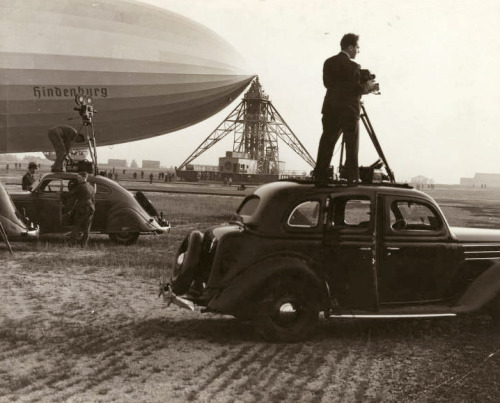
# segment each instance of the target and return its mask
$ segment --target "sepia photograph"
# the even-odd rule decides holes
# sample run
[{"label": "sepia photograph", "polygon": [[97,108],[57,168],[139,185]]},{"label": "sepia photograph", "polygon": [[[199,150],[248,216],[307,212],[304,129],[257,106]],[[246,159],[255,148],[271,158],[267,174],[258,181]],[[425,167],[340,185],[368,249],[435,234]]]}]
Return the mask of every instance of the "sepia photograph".
[{"label": "sepia photograph", "polygon": [[497,1],[447,0],[0,0],[0,402],[500,402],[500,111],[500,5]]}]

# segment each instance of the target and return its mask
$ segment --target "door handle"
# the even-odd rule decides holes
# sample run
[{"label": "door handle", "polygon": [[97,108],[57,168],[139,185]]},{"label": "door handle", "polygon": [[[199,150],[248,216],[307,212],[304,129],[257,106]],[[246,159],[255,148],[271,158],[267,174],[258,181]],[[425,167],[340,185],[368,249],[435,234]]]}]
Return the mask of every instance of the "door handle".
[{"label": "door handle", "polygon": [[387,250],[390,251],[397,251],[401,249],[398,247],[387,247]]},{"label": "door handle", "polygon": [[359,250],[364,251],[370,251],[373,249],[370,247],[360,247]]}]

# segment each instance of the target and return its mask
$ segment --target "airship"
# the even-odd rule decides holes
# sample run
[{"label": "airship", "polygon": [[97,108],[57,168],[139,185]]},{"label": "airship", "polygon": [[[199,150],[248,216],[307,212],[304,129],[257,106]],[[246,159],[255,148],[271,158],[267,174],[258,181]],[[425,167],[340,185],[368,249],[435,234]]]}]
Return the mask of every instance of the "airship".
[{"label": "airship", "polygon": [[131,0],[0,0],[0,153],[11,152],[50,151],[52,147],[46,132],[53,125],[68,124],[80,130],[88,129],[88,125],[75,110],[75,97],[92,97],[94,112],[92,123],[98,145],[110,145],[157,136],[187,127],[203,120],[222,110],[236,99],[253,79],[245,60],[228,42],[211,30],[194,21],[167,10]]}]

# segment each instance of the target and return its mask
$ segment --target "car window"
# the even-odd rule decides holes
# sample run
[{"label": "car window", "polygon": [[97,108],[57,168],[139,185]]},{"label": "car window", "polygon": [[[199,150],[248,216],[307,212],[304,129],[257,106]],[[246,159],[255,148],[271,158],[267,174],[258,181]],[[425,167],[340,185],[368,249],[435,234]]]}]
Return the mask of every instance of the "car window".
[{"label": "car window", "polygon": [[92,185],[96,186],[96,194],[108,194],[112,191],[109,188],[101,184],[95,184],[95,183]]},{"label": "car window", "polygon": [[61,179],[53,179],[51,180],[47,180],[43,182],[40,188],[42,192],[47,193],[52,193],[61,192],[67,190],[67,184],[65,188],[65,185]]},{"label": "car window", "polygon": [[252,196],[244,200],[238,209],[237,212],[240,216],[252,216],[255,212],[260,203],[260,198],[256,196]]},{"label": "car window", "polygon": [[343,226],[360,228],[369,227],[371,219],[371,202],[368,198],[360,197],[338,197],[333,200],[332,207],[331,223],[333,227]]},{"label": "car window", "polygon": [[287,224],[291,227],[311,228],[317,226],[319,221],[319,215],[320,205],[319,201],[307,201],[301,203],[294,208],[287,221]]},{"label": "car window", "polygon": [[440,230],[442,226],[442,223],[437,214],[427,205],[423,203],[412,201],[393,201],[391,205],[390,216],[390,225],[392,229],[397,231],[406,230],[433,231]]}]

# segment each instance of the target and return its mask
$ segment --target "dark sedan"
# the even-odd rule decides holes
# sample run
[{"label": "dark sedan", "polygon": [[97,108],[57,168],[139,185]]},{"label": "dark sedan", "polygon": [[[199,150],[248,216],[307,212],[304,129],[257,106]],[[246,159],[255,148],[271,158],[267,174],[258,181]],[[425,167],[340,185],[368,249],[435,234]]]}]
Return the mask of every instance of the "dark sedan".
[{"label": "dark sedan", "polygon": [[[160,234],[170,231],[170,225],[158,212],[142,192],[138,192],[134,195],[114,181],[102,176],[89,175],[88,182],[94,186],[96,190],[95,199],[96,209],[91,229],[92,233],[100,233],[107,234],[116,243],[128,245],[136,242],[140,234]],[[44,175],[34,186],[32,192],[20,192],[11,194],[14,203],[18,209],[39,225],[41,234],[52,233],[63,233],[71,230],[71,218],[67,213],[70,206],[67,205],[69,190],[77,177],[77,173],[58,172]]]},{"label": "dark sedan", "polygon": [[215,312],[253,320],[258,331],[267,339],[286,342],[303,340],[314,330],[320,310],[328,318],[349,318],[370,319],[447,317],[485,309],[500,323],[500,230],[488,229],[449,227],[439,207],[431,197],[406,185],[388,184],[349,185],[341,182],[322,187],[306,182],[276,182],[259,187],[241,203],[232,221],[228,224],[190,233],[181,244],[177,254],[171,283],[160,287],[167,301],[188,307],[189,300],[203,307],[205,312]]}]

